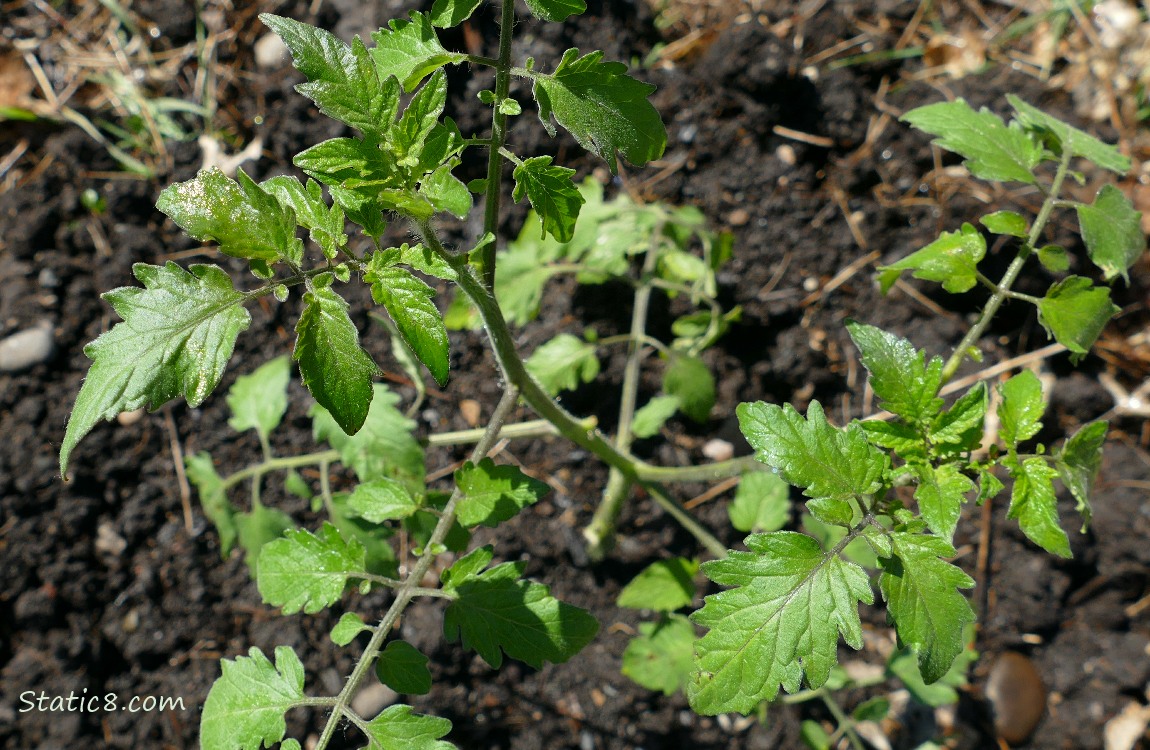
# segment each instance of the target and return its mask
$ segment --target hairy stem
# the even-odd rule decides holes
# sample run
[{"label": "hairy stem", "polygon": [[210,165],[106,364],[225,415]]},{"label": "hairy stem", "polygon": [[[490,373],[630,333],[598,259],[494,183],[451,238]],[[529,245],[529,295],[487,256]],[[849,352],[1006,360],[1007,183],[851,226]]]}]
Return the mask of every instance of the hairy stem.
[{"label": "hairy stem", "polygon": [[942,384],[948,382],[953,376],[970,351],[975,346],[1006,299],[1011,296],[1011,288],[1017,279],[1026,261],[1033,252],[1054,208],[1058,202],[1058,195],[1068,171],[1072,154],[1065,148],[1049,191],[1031,228],[1026,242],[1021,245],[1016,256],[1007,269],[985,306],[978,320],[966,334],[947,361],[942,372]]},{"label": "hairy stem", "polygon": [[[661,225],[654,233],[644,260],[640,284],[635,291],[630,331],[631,339],[623,377],[617,433],[613,444],[620,452],[629,453],[632,442],[632,426],[636,405],[643,356],[645,352],[646,325],[652,288],[649,281],[658,261],[659,237],[663,231]],[[614,547],[617,521],[633,484],[617,469],[611,468],[603,495],[590,523],[583,531],[588,557],[593,560],[602,560]]]},{"label": "hairy stem", "polygon": [[[461,491],[456,487],[446,505],[422,553],[396,593],[395,599],[379,623],[347,682],[335,700],[332,710],[315,750],[325,750],[333,737],[342,719],[350,713],[349,706],[360,685],[372,668],[389,634],[412,599],[423,591],[421,583],[437,556],[435,551],[442,543],[455,520],[455,508],[462,495]],[[478,441],[469,458],[477,464],[496,443],[503,423],[514,407],[519,394],[516,388],[510,387],[504,394],[494,412],[483,437]]]},{"label": "hairy stem", "polygon": [[[596,429],[588,429],[584,422],[571,415],[549,395],[529,372],[518,352],[514,337],[492,292],[475,277],[465,261],[447,251],[428,221],[417,224],[419,232],[432,250],[453,267],[457,274],[457,281],[463,292],[469,296],[481,315],[495,357],[506,383],[518,389],[527,405],[542,418],[552,423],[561,435],[582,448],[594,454],[610,467],[616,469],[628,480],[650,488],[653,479],[643,475],[644,468],[651,468],[627,452],[618,450]],[[687,529],[709,550],[725,549],[721,542],[699,525]]]},{"label": "hairy stem", "polygon": [[[489,147],[484,224],[484,234],[497,235],[500,209],[502,167],[504,158],[500,152],[506,140],[507,115],[501,112],[500,104],[509,94],[511,75],[511,53],[515,13],[513,0],[503,0],[500,30],[499,55],[496,62],[495,105],[493,109],[491,141]],[[489,243],[480,249],[475,261],[485,287],[490,290],[494,289],[496,243]]]}]

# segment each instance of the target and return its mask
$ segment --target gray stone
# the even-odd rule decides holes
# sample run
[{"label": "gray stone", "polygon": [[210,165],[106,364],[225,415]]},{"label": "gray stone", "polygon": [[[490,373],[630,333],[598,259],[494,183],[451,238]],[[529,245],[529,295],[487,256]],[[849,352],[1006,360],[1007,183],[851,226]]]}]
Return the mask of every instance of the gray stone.
[{"label": "gray stone", "polygon": [[13,372],[22,370],[51,358],[54,348],[53,326],[48,321],[42,321],[35,326],[18,332],[0,340],[0,372]]}]

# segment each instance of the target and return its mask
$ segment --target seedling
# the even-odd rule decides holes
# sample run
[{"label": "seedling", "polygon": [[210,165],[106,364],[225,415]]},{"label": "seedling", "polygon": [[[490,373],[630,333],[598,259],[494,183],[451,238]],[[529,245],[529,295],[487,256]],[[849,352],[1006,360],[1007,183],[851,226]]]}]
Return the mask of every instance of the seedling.
[{"label": "seedling", "polygon": [[[568,660],[595,637],[598,625],[588,613],[554,599],[545,586],[522,578],[524,562],[497,563],[492,547],[476,547],[445,563],[437,587],[423,585],[439,556],[469,549],[468,530],[504,522],[541,498],[546,485],[488,458],[519,398],[557,433],[606,462],[613,472],[603,512],[588,534],[594,551],[609,551],[618,503],[636,483],[692,531],[715,560],[701,564],[706,577],[730,590],[711,595],[689,620],[676,614],[694,595],[682,583],[697,563],[680,559],[652,569],[628,596],[656,599],[662,616],[633,648],[659,649],[663,632],[680,645],[704,627],[691,659],[679,655],[670,674],[647,680],[658,690],[682,684],[699,712],[755,711],[780,691],[823,690],[835,669],[838,637],[862,645],[857,603],[875,600],[870,578],[855,558],[867,552],[897,631],[927,683],[944,678],[965,647],[964,629],[975,615],[961,591],[973,582],[948,560],[961,504],[977,488],[981,500],[1004,489],[996,470],[1014,479],[1010,514],[1035,543],[1061,556],[1070,550],[1057,520],[1052,479],[1060,475],[1088,521],[1090,484],[1098,466],[1106,424],[1089,424],[1051,453],[1028,444],[1039,430],[1044,401],[1036,378],[1024,372],[1001,385],[999,447],[976,459],[989,392],[981,383],[947,406],[939,394],[1007,298],[1034,303],[1047,330],[1079,358],[1114,312],[1108,288],[1072,274],[1039,299],[1011,290],[1031,258],[1065,271],[1067,254],[1039,242],[1052,210],[1076,209],[1088,252],[1108,281],[1124,274],[1141,249],[1137,212],[1110,186],[1085,206],[1058,197],[1075,156],[1120,173],[1129,167],[1117,150],[1016,100],[1013,125],[957,102],[915,110],[906,119],[964,157],[974,176],[1037,185],[1046,198],[1036,219],[1002,211],[982,218],[988,231],[1016,238],[1016,258],[997,283],[979,269],[987,248],[982,234],[968,225],[881,271],[884,287],[905,270],[960,294],[981,283],[992,292],[982,315],[948,361],[928,357],[900,338],[861,323],[849,324],[874,390],[894,419],[833,427],[816,401],[803,416],[787,405],[742,404],[737,415],[757,460],[805,492],[809,534],[781,530],[786,515],[755,502],[778,487],[750,475],[733,509],[735,525],[753,531],[744,551],[727,551],[664,492],[664,483],[730,478],[759,466],[743,459],[696,467],[655,467],[629,454],[631,436],[653,434],[672,409],[704,418],[712,406],[699,356],[733,319],[715,303],[714,275],[730,245],[702,230],[691,212],[604,202],[548,156],[519,156],[506,143],[506,120],[524,111],[510,89],[513,77],[528,83],[544,129],[562,127],[616,171],[619,156],[639,166],[662,155],[666,132],[647,98],[654,90],[596,52],[566,51],[548,73],[531,58],[516,67],[510,57],[516,6],[502,3],[498,58],[468,55],[443,48],[435,31],[466,21],[483,0],[437,0],[429,14],[415,13],[349,45],[324,30],[270,14],[260,18],[284,39],[306,81],[296,87],[324,113],[358,132],[309,147],[293,160],[309,179],[279,176],[258,184],[241,170],[234,181],[214,168],[162,191],[157,207],[195,238],[216,242],[223,254],[247,260],[256,283],[244,290],[216,265],[134,267],[142,287],[119,288],[104,296],[124,320],[87,346],[92,365],[77,399],[61,448],[62,473],[78,441],[103,419],[181,396],[196,407],[217,387],[253,300],[303,293],[292,359],[314,400],[313,431],[331,450],[291,459],[274,456],[269,437],[283,416],[290,363],[283,357],[238,380],[228,397],[235,430],[255,429],[265,455],[256,466],[222,478],[205,455],[191,458],[188,467],[225,548],[236,542],[246,548],[264,601],[288,613],[336,606],[350,583],[393,589],[392,605],[369,619],[345,612],[331,637],[341,647],[370,634],[355,667],[337,696],[309,697],[300,657],[287,646],[225,660],[202,713],[201,746],[209,750],[301,747],[286,735],[285,713],[295,707],[320,707],[328,716],[316,748],[326,748],[342,725],[355,726],[370,748],[446,748],[450,723],[395,704],[374,717],[357,715],[350,702],[371,672],[401,694],[425,693],[431,683],[426,658],[392,632],[414,597],[445,598],[444,634],[498,668],[506,656],[534,666]],[[425,277],[447,280],[463,298],[452,319],[482,322],[506,390],[447,494],[425,486],[422,448],[361,343],[340,289],[355,277],[387,314],[398,357],[417,360],[442,387],[450,376],[447,327]],[[593,376],[596,336],[562,338],[544,345],[571,366],[560,371],[543,358],[523,359],[507,321],[529,321],[541,282],[556,270],[540,262],[571,265],[587,281],[631,277],[637,292],[619,433],[612,440],[567,412],[552,396]],[[493,109],[490,134],[466,137],[444,113],[448,65],[492,66],[496,86],[479,97]],[[287,490],[314,498],[328,520],[312,531],[259,501],[264,476],[282,470]],[[645,299],[655,289],[685,295],[698,308],[679,321],[676,342],[655,344],[645,332]],[[513,164],[514,197],[535,209],[526,234],[500,255],[497,230],[505,162]],[[643,242],[597,256],[580,231],[601,233],[612,211],[649,217]],[[467,251],[446,246],[435,226],[438,215],[468,216],[475,192],[484,196],[484,226]],[[636,410],[636,374],[646,345],[666,354],[663,401]],[[526,0],[535,17],[557,22],[584,11],[583,0]],[[469,147],[488,150],[487,178],[465,185],[453,173]],[[415,540],[414,557],[399,565],[387,541],[400,530]],[[332,491],[328,469],[338,462],[359,481],[348,494]],[[402,221],[418,241],[393,247],[383,242],[389,220]],[[232,505],[228,490],[250,479],[251,511]],[[349,221],[371,244],[365,252],[347,234]],[[319,470],[310,482],[291,472],[304,466]],[[914,511],[897,491],[914,486]],[[644,255],[637,280],[630,258]]]}]

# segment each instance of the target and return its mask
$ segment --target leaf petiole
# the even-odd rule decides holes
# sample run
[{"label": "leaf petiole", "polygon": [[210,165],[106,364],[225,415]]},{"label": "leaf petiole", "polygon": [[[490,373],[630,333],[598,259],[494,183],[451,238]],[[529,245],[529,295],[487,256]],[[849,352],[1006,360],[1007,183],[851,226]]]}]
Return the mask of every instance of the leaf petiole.
[{"label": "leaf petiole", "polygon": [[992,296],[987,302],[978,320],[966,334],[945,363],[942,373],[942,384],[946,383],[952,378],[970,350],[975,346],[1006,299],[1011,288],[1017,279],[1026,261],[1034,250],[1056,204],[1063,182],[1069,171],[1072,152],[1069,148],[1064,148],[1060,161],[1049,191],[1031,228],[1026,242],[1021,245],[1015,258],[1008,267]]}]

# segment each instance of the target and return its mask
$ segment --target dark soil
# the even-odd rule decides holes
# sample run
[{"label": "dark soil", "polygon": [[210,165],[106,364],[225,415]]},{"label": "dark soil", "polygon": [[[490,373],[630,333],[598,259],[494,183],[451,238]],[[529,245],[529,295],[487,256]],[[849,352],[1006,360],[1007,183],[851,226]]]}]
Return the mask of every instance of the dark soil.
[{"label": "dark soil", "polygon": [[[193,526],[186,528],[172,450],[174,436],[185,454],[209,450],[223,473],[255,461],[259,445],[228,430],[223,392],[238,375],[290,349],[296,306],[257,305],[220,390],[198,410],[177,402],[131,424],[102,425],[76,450],[69,484],[57,474],[57,452],[71,405],[89,363],[81,349],[116,320],[98,293],[130,283],[133,262],[159,263],[195,246],[152,207],[164,184],[193,175],[201,160],[195,144],[171,144],[172,165],[153,181],[105,178],[117,168],[104,149],[75,128],[0,122],[0,144],[29,143],[18,188],[0,194],[0,337],[48,320],[56,341],[52,358],[21,373],[0,373],[0,742],[14,748],[195,748],[200,708],[223,658],[289,644],[305,659],[312,693],[335,694],[352,666],[354,649],[335,649],[326,636],[338,613],[282,617],[262,603],[240,554],[221,560],[218,537],[193,500]],[[846,267],[875,250],[879,262],[895,260],[979,212],[1014,205],[1007,192],[973,193],[924,178],[936,165],[926,139],[885,116],[953,94],[1001,112],[1011,91],[1109,139],[1115,133],[1077,118],[1067,98],[1003,64],[966,79],[914,82],[923,62],[913,58],[832,69],[805,61],[866,29],[878,49],[892,47],[916,3],[823,3],[812,17],[791,16],[790,6],[714,28],[687,59],[636,74],[659,85],[654,100],[667,122],[670,143],[661,165],[626,175],[626,186],[648,198],[700,206],[715,227],[729,227],[737,238],[735,258],[721,278],[724,303],[743,305],[743,320],[707,357],[719,383],[718,403],[707,426],[673,421],[666,440],[643,441],[636,449],[654,463],[704,462],[700,447],[715,436],[744,447],[730,416],[739,401],[822,402],[839,421],[863,415],[862,381],[842,322],[853,317],[894,330],[934,353],[947,353],[964,332],[979,295],[949,297],[922,285],[942,315],[899,290],[884,299],[871,281],[872,263],[825,293],[818,293]],[[620,656],[641,616],[613,605],[621,588],[644,564],[668,554],[697,555],[694,540],[645,499],[635,498],[623,515],[619,548],[605,563],[588,565],[579,537],[607,477],[604,468],[559,439],[512,443],[503,454],[563,488],[487,537],[501,559],[528,559],[528,572],[565,601],[592,610],[602,625],[599,637],[570,663],[535,670],[513,661],[497,671],[442,640],[438,607],[414,605],[402,621],[403,636],[431,656],[437,682],[416,709],[452,719],[459,748],[717,748],[798,748],[801,720],[828,718],[820,703],[772,707],[764,723],[694,716],[682,696],[651,694],[619,674]],[[1073,539],[1075,559],[1061,562],[1035,548],[1006,520],[1003,501],[994,505],[989,569],[976,600],[983,608],[978,646],[986,658],[1008,648],[1030,655],[1051,692],[1049,708],[1029,747],[1100,749],[1103,725],[1132,700],[1142,700],[1150,675],[1150,619],[1144,606],[1150,582],[1150,510],[1145,489],[1150,463],[1138,440],[1140,421],[1118,418],[1098,486],[1093,528]],[[225,24],[238,34],[219,60],[234,73],[220,89],[220,122],[241,146],[257,135],[264,137],[265,157],[244,167],[258,178],[285,171],[296,152],[340,131],[291,90],[296,73],[257,71],[248,48],[263,32],[254,15],[263,9],[306,19],[309,2],[240,3]],[[590,0],[587,16],[566,25],[523,24],[516,56],[531,54],[546,68],[567,48],[604,49],[609,59],[642,60],[661,39],[647,6],[632,0]],[[453,381],[423,407],[420,430],[464,429],[459,400],[477,399],[487,415],[500,394],[494,366],[479,334],[453,334]],[[560,330],[620,333],[630,314],[615,290],[582,289],[558,280],[524,346],[533,347]],[[1054,394],[1044,439],[1053,441],[1114,405],[1096,379],[1105,363],[1088,357],[1077,370],[1053,358]],[[182,697],[184,710],[90,712],[23,711],[22,693]],[[347,39],[430,2],[322,3],[318,20]],[[1040,346],[1045,339],[1032,314],[1009,307],[982,344],[989,364]],[[977,664],[949,740],[951,747],[991,747],[994,741],[980,693],[989,658]],[[527,115],[516,120],[511,139],[518,153],[550,153],[587,175],[602,167],[565,136],[551,141]],[[623,359],[614,356],[597,383],[565,398],[565,404],[613,429]],[[133,10],[162,30],[158,49],[195,39],[195,19],[183,0],[148,0]],[[313,450],[305,392],[296,382],[291,410],[275,441],[281,455]],[[450,107],[464,131],[484,128],[475,93],[489,82],[457,70]],[[5,3],[15,37],[52,33],[51,22],[30,3]],[[959,564],[975,572],[982,510],[967,507]],[[726,521],[725,497],[694,511],[731,546],[740,542]],[[479,40],[486,55],[497,30],[489,12],[470,24],[476,35],[448,32],[449,47]],[[1121,293],[1128,330],[1145,323],[1143,276]],[[398,374],[383,337],[362,315],[362,327],[376,361]],[[293,737],[315,733],[324,717],[297,711],[288,717]],[[108,210],[93,214],[79,200],[86,187],[100,191]],[[375,594],[349,603],[370,619],[387,601]],[[429,450],[429,471],[449,465],[464,454]],[[877,610],[866,618],[877,642],[891,637]],[[843,660],[882,663],[878,653],[844,651]],[[513,234],[524,209],[509,207],[504,231]],[[848,710],[874,692],[848,691],[842,698]],[[283,508],[310,521],[301,502],[281,499]],[[1074,525],[1072,500],[1063,497],[1065,523]],[[479,160],[461,170],[466,180],[480,175]],[[82,4],[53,4],[67,18]],[[793,131],[816,136],[810,144],[785,135]],[[475,227],[447,228],[463,240]],[[335,746],[359,747],[351,732]],[[178,80],[165,95],[187,95]],[[222,262],[242,279],[243,265]]]}]

